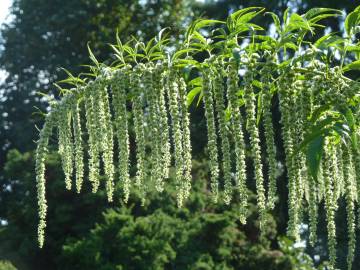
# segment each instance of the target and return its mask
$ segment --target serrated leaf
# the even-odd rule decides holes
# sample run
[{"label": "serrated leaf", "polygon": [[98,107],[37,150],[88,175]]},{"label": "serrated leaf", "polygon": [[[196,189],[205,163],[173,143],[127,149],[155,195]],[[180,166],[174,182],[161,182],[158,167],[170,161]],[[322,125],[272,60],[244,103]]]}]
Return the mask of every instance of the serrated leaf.
[{"label": "serrated leaf", "polygon": [[315,24],[319,21],[327,18],[336,17],[342,14],[342,11],[334,9],[328,8],[312,8],[303,15],[304,18],[313,26],[322,27],[322,25]]},{"label": "serrated leaf", "polygon": [[303,16],[307,19],[311,19],[320,14],[331,12],[338,15],[342,14],[342,11],[336,9],[328,8],[312,8],[306,12]]},{"label": "serrated leaf", "polygon": [[236,21],[236,25],[248,23],[250,21],[259,14],[263,12],[265,9],[263,8],[258,11],[253,11],[245,14],[241,16],[239,16],[235,19],[234,20]]},{"label": "serrated leaf", "polygon": [[279,18],[278,15],[274,14],[276,13],[271,12],[267,12],[264,14],[269,14],[271,15],[275,26],[278,33],[282,32],[281,31],[281,23]]},{"label": "serrated leaf", "polygon": [[264,9],[261,7],[247,7],[249,8],[244,8],[237,11],[233,13],[229,16],[233,21],[235,21],[240,17],[249,12]]},{"label": "serrated leaf", "polygon": [[201,19],[195,24],[194,29],[195,30],[196,30],[206,27],[211,26],[215,24],[225,24],[225,22],[223,21],[217,20],[205,19]]},{"label": "serrated leaf", "polygon": [[312,31],[312,29],[308,22],[302,17],[299,15],[295,13],[292,13],[290,17],[289,22],[286,27],[284,31],[285,33],[300,29],[311,31]]}]

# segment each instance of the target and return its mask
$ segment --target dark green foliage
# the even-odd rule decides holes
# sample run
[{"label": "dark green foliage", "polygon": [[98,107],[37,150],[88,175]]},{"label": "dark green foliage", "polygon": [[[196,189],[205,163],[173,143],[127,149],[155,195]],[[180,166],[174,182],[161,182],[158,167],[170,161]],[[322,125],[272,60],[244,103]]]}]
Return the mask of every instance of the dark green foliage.
[{"label": "dark green foliage", "polygon": [[[91,194],[90,184],[86,182],[82,195],[67,192],[65,188],[57,154],[50,154],[47,175],[49,194],[49,227],[47,240],[43,249],[38,249],[36,239],[36,211],[35,192],[32,182],[34,177],[32,167],[33,158],[31,153],[21,154],[17,151],[10,151],[5,169],[7,176],[29,188],[30,192],[27,196],[21,196],[21,187],[15,185],[12,194],[8,194],[7,202],[12,205],[12,212],[7,214],[9,223],[0,231],[1,257],[9,258],[20,269],[90,269],[135,269],[264,269],[283,270],[294,269],[302,262],[304,269],[313,269],[309,260],[301,249],[292,248],[293,243],[280,240],[280,250],[276,243],[276,227],[272,218],[267,225],[266,234],[267,240],[260,240],[255,203],[255,197],[251,196],[248,224],[243,227],[238,220],[239,200],[237,199],[229,206],[217,206],[211,203],[211,198],[204,192],[206,188],[201,180],[206,173],[204,161],[195,163],[194,189],[185,208],[179,209],[176,204],[176,189],[167,189],[162,193],[151,191],[145,205],[141,207],[139,197],[140,193],[130,196],[128,206],[122,205],[119,201],[115,201],[117,207],[106,210],[106,194]],[[304,264],[301,258],[305,258],[309,262]],[[121,194],[116,194],[115,198],[120,198]]]},{"label": "dark green foliage", "polygon": [[[211,204],[211,198],[204,193],[205,185],[200,181],[205,166],[201,163],[197,163],[195,167],[195,183],[194,190],[184,209],[177,209],[175,198],[175,190],[165,190],[163,194],[151,193],[148,204],[139,208],[137,197],[130,203],[129,208],[122,207],[105,211],[103,221],[97,224],[91,232],[80,240],[70,241],[64,246],[62,255],[63,269],[97,269],[101,270],[112,269],[204,269],[246,269],[250,270],[261,269],[277,270],[294,269],[300,264],[301,249],[291,248],[293,243],[283,239],[279,242],[281,249],[271,247],[269,241],[261,241],[258,237],[258,224],[256,217],[254,204],[255,200],[253,195],[250,213],[251,217],[247,225],[243,227],[239,222],[238,217],[239,201],[237,200],[228,207],[221,207]],[[277,232],[272,219],[268,224],[266,231],[266,237],[273,240]],[[301,260],[303,269],[313,269],[311,260],[304,254]]]},{"label": "dark green foliage", "polygon": [[100,219],[101,213],[105,208],[106,202],[104,193],[94,194],[90,193],[90,187],[86,184],[84,191],[84,195],[79,197],[77,194],[64,191],[63,173],[61,171],[59,155],[53,154],[49,154],[49,169],[46,175],[48,181],[49,199],[51,200],[48,210],[52,221],[48,220],[53,226],[50,230],[52,231],[52,235],[43,250],[38,249],[36,242],[37,211],[36,192],[33,180],[35,175],[32,173],[34,161],[34,154],[30,152],[23,154],[15,150],[8,152],[8,161],[4,167],[5,177],[11,180],[11,188],[2,193],[2,200],[0,204],[1,209],[6,217],[7,225],[1,227],[0,236],[0,258],[11,258],[14,263],[21,269],[56,269],[56,265],[60,263],[56,254],[60,253],[62,245],[66,239],[80,236],[87,232],[93,225],[95,221]]}]

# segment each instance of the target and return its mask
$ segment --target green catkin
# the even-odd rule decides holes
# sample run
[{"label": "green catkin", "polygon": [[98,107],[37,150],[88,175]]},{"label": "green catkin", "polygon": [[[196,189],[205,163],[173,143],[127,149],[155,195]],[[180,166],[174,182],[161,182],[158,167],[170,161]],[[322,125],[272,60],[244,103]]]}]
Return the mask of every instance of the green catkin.
[{"label": "green catkin", "polygon": [[308,178],[310,188],[309,193],[309,233],[310,231],[309,238],[309,242],[312,247],[314,247],[317,240],[317,234],[318,214],[317,189],[316,182],[316,181],[309,173]]},{"label": "green catkin", "polygon": [[71,129],[72,131],[71,124],[71,100],[65,97],[61,102],[62,103],[60,107],[57,121],[58,125],[58,144],[59,146],[58,151],[61,157],[62,162],[62,166],[65,176],[65,183],[66,189],[70,190],[72,185],[73,164],[74,157],[72,149],[73,141],[72,134]]},{"label": "green catkin", "polygon": [[114,110],[115,116],[114,120],[115,126],[115,134],[117,138],[118,146],[119,150],[118,163],[119,178],[122,183],[124,194],[124,202],[128,201],[130,194],[131,183],[129,173],[129,159],[130,151],[129,144],[128,121],[127,117],[126,96],[126,88],[129,83],[128,75],[127,74],[128,70],[124,69],[116,74],[111,86],[112,94],[112,102]]},{"label": "green catkin", "polygon": [[[295,92],[293,98],[295,102],[294,106],[292,106],[290,115],[292,119],[291,122],[293,123],[291,130],[294,144],[299,145],[303,141],[304,135],[304,119],[303,92],[306,90],[303,84],[303,80],[297,79],[293,85]],[[305,169],[306,167],[306,161],[304,153],[301,151],[297,151],[294,156],[294,160],[293,167],[295,173],[295,177],[296,195],[295,197],[298,210],[298,215],[301,216],[303,207],[301,207],[304,199],[307,173]],[[296,78],[299,74],[295,74]]]},{"label": "green catkin", "polygon": [[147,99],[149,115],[149,134],[148,132],[151,151],[150,155],[151,169],[150,176],[151,180],[155,183],[155,187],[160,193],[163,189],[163,183],[161,157],[161,146],[162,142],[161,140],[160,121],[158,121],[159,113],[159,105],[158,98],[160,87],[160,74],[158,74],[153,65],[147,67],[144,78],[144,83],[147,89]]},{"label": "green catkin", "polygon": [[[318,198],[317,200],[318,193],[318,189],[317,182],[312,176],[307,168],[304,169],[307,175],[306,180],[307,180],[309,197],[307,201],[308,201],[309,223],[309,242],[312,247],[314,247],[317,240],[317,235],[318,213]],[[304,88],[302,90],[302,111],[303,115],[304,129],[306,129],[310,126],[307,120],[312,113],[313,109],[312,107],[313,103],[313,98],[312,94],[313,90],[316,86],[315,82],[310,78],[306,76]]]},{"label": "green catkin", "polygon": [[102,82],[101,81],[99,97],[98,103],[99,101],[99,108],[103,113],[99,113],[99,122],[102,123],[101,127],[101,131],[103,135],[103,147],[102,152],[103,150],[102,156],[106,178],[106,184],[107,198],[109,202],[113,202],[114,184],[114,178],[115,170],[113,160],[113,149],[114,145],[113,138],[113,127],[112,118],[110,110],[109,97],[107,86],[108,81],[106,80]]},{"label": "green catkin", "polygon": [[[244,93],[245,106],[247,115],[247,129],[250,136],[250,140],[251,152],[254,164],[255,175],[257,196],[257,205],[259,209],[260,217],[260,230],[262,230],[266,222],[266,204],[264,182],[262,168],[261,153],[260,144],[259,131],[256,120],[255,94],[252,85],[253,75],[253,71],[255,68],[254,63],[250,63],[247,71],[244,77],[245,84]],[[250,60],[253,61],[253,59]]]},{"label": "green catkin", "polygon": [[334,200],[333,187],[332,168],[333,164],[332,159],[332,151],[334,151],[333,146],[329,142],[326,137],[324,141],[323,166],[323,171],[324,185],[325,191],[324,196],[327,227],[328,242],[328,246],[330,263],[330,269],[334,269],[336,262],[336,232],[335,217],[336,203]]},{"label": "green catkin", "polygon": [[100,163],[99,156],[100,152],[97,140],[98,140],[96,131],[97,127],[96,116],[94,109],[94,102],[95,104],[93,93],[94,83],[93,83],[87,87],[84,92],[85,108],[86,123],[86,127],[88,132],[88,144],[89,146],[88,151],[89,159],[88,163],[89,169],[89,180],[92,185],[92,191],[93,193],[97,192],[100,183],[99,180],[99,169]]},{"label": "green catkin", "polygon": [[183,205],[184,197],[184,174],[183,147],[182,140],[181,119],[181,115],[179,109],[179,88],[177,75],[175,70],[170,69],[168,76],[168,87],[169,107],[171,119],[172,126],[172,130],[174,149],[175,173],[175,179],[177,186],[177,202],[179,208]]},{"label": "green catkin", "polygon": [[152,145],[151,154],[151,158],[153,166],[152,173],[152,177],[155,183],[155,187],[157,191],[162,192],[164,188],[162,172],[161,155],[161,143],[162,145],[161,136],[161,125],[159,119],[159,101],[158,96],[160,91],[161,85],[160,83],[161,79],[158,67],[151,66],[151,81],[152,87],[149,94],[149,107],[151,134]]},{"label": "green catkin", "polygon": [[318,189],[317,196],[317,202],[320,204],[324,198],[325,190],[324,182],[323,171],[323,165],[324,164],[320,163],[319,170],[317,178],[317,191]]},{"label": "green catkin", "polygon": [[292,124],[291,110],[294,105],[293,102],[293,97],[292,93],[293,89],[294,74],[290,73],[279,81],[279,92],[280,108],[281,116],[282,132],[282,136],[285,152],[285,161],[287,170],[288,180],[288,187],[289,193],[288,198],[289,212],[288,231],[288,235],[298,240],[299,236],[299,232],[298,227],[299,221],[299,217],[297,201],[296,182],[296,175],[294,172],[293,160],[294,146],[293,136],[291,128]]},{"label": "green catkin", "polygon": [[237,94],[238,90],[238,71],[236,62],[232,59],[228,67],[228,73],[227,86],[229,105],[231,112],[231,125],[234,136],[235,147],[236,169],[235,180],[238,193],[239,191],[240,200],[239,219],[242,224],[246,223],[248,200],[248,192],[246,184],[246,178],[245,145],[243,132],[242,127],[242,118],[241,113],[239,107]]},{"label": "green catkin", "polygon": [[[299,144],[303,142],[306,132],[309,128],[310,124],[308,120],[312,112],[313,101],[312,88],[313,87],[312,82],[312,78],[305,76],[305,78],[301,85],[300,95],[299,100],[300,98],[301,120],[301,126],[297,127],[301,129],[298,130],[299,135],[298,140],[299,138]],[[312,183],[313,179],[311,179],[311,175],[307,167],[306,161],[306,156],[301,150],[299,154],[300,156],[300,163],[303,182],[302,185],[304,195],[304,199],[310,206],[310,197],[315,197],[310,195],[310,193],[316,191],[316,184]],[[316,233],[316,229],[315,227],[312,233]],[[316,240],[316,235],[314,239]]]},{"label": "green catkin", "polygon": [[[348,244],[347,265],[349,270],[351,270],[354,257],[355,247],[356,243],[355,224],[355,195],[357,192],[356,187],[356,183],[354,183],[353,173],[352,158],[350,150],[344,147],[343,153],[342,157],[343,157],[344,166],[343,171],[344,175],[343,175],[345,182],[345,192],[346,206],[347,220],[348,240]],[[336,157],[336,151],[335,154]]]},{"label": "green catkin", "polygon": [[[159,124],[160,124],[161,144],[160,152],[161,152],[162,175],[161,177],[165,179],[169,177],[169,168],[171,164],[170,141],[170,136],[168,116],[168,112],[166,104],[166,95],[165,86],[167,82],[166,79],[166,71],[165,73],[164,68],[161,64],[159,67],[160,81],[159,94],[158,98],[159,108],[159,115],[160,119]],[[162,189],[163,185],[162,182],[159,186],[160,189]]]},{"label": "green catkin", "polygon": [[267,203],[267,207],[270,211],[275,207],[276,194],[276,186],[277,168],[276,151],[276,147],[274,137],[274,130],[272,120],[272,113],[271,108],[272,102],[272,95],[271,91],[270,78],[271,66],[267,64],[262,71],[263,96],[262,102],[263,106],[263,117],[265,140],[267,157],[268,167],[268,182]]},{"label": "green catkin", "polygon": [[190,195],[191,185],[192,175],[191,177],[192,161],[192,156],[191,152],[192,148],[191,146],[190,125],[190,116],[188,110],[187,103],[187,99],[186,84],[183,78],[179,78],[179,92],[181,105],[182,123],[183,139],[184,167],[184,199],[187,199]]},{"label": "green catkin", "polygon": [[341,177],[339,169],[339,156],[338,158],[339,151],[337,146],[334,146],[334,151],[332,151],[333,157],[332,155],[332,160],[333,164],[332,165],[333,171],[334,187],[334,199],[336,202],[336,206],[337,204],[337,202],[341,195]]},{"label": "green catkin", "polygon": [[341,197],[343,195],[345,186],[344,182],[344,173],[343,168],[344,170],[343,151],[341,145],[338,145],[336,148],[336,160],[337,162],[336,167],[337,165],[336,185],[334,186],[335,198],[337,199]]},{"label": "green catkin", "polygon": [[[238,49],[234,42],[221,41],[208,34],[207,38],[209,54],[216,53],[204,62],[194,60],[193,56],[198,50],[187,49],[175,52],[170,58],[172,67],[167,61],[161,62],[166,56],[163,50],[167,39],[144,46],[140,43],[114,47],[119,61],[107,68],[92,69],[98,76],[84,87],[68,92],[61,101],[53,106],[40,133],[36,154],[36,179],[38,195],[39,217],[38,237],[40,248],[44,243],[44,231],[46,226],[45,163],[49,140],[53,128],[58,128],[58,142],[66,188],[71,190],[73,174],[77,193],[81,192],[84,176],[85,156],[88,156],[88,177],[94,193],[99,189],[102,170],[106,178],[105,184],[108,200],[112,201],[115,186],[114,145],[115,134],[119,152],[118,173],[123,186],[125,203],[129,200],[131,186],[130,175],[130,142],[127,101],[131,107],[131,116],[133,120],[136,157],[136,168],[135,183],[141,194],[143,203],[149,186],[147,176],[158,191],[162,192],[174,158],[178,207],[190,196],[192,159],[191,152],[190,121],[187,100],[187,85],[178,68],[186,64],[199,68],[200,77],[193,81],[197,88],[192,94],[199,90],[198,83],[202,82],[202,91],[200,95],[204,103],[207,132],[211,191],[215,203],[219,198],[219,173],[224,177],[224,202],[229,205],[233,191],[233,177],[240,198],[239,217],[242,223],[246,222],[248,202],[246,163],[246,148],[243,131],[244,121],[250,140],[250,154],[253,160],[257,199],[260,216],[260,230],[266,226],[266,211],[275,208],[277,167],[275,138],[272,114],[272,93],[278,93],[280,105],[282,137],[285,154],[285,164],[288,180],[289,236],[298,240],[304,202],[308,204],[309,218],[310,244],[314,246],[317,236],[318,205],[324,204],[327,224],[330,268],[334,269],[336,261],[336,231],[335,216],[339,199],[344,196],[346,203],[348,242],[347,264],[350,270],[355,254],[355,208],[359,209],[358,221],[360,225],[360,151],[358,143],[360,139],[360,106],[358,106],[359,82],[345,77],[343,68],[324,61],[311,45],[305,51],[300,48],[294,55],[284,52],[279,61],[254,39],[247,47]],[[306,139],[315,134],[324,146],[315,158],[322,157],[318,168],[314,168],[312,153]],[[258,119],[263,121],[266,156],[262,157]],[[89,79],[82,76],[72,77],[65,81],[85,84]],[[246,71],[243,83],[239,81],[239,67]],[[83,101],[86,124],[84,131],[81,123]],[[192,44],[192,38],[202,41],[201,33],[197,36],[190,35],[187,44]],[[242,119],[241,102],[245,103],[246,119]],[[255,49],[261,56],[254,54],[248,58],[244,54]],[[226,44],[226,55],[219,51],[219,44]],[[267,175],[263,175],[263,157],[267,162]],[[224,61],[228,61],[227,74],[223,70]],[[232,161],[236,166],[236,173],[232,174]],[[235,161],[231,160],[232,146],[233,144]],[[314,169],[318,169],[319,176],[313,177]],[[228,59],[232,50],[234,59]],[[223,83],[227,76],[227,89]],[[254,97],[258,97],[259,108]],[[173,151],[170,141],[175,145]],[[329,51],[330,60],[333,52]],[[268,184],[266,193],[265,180]]]},{"label": "green catkin", "polygon": [[[353,163],[354,171],[353,170],[354,176],[354,181],[356,184],[357,188],[357,192],[356,196],[358,208],[358,222],[357,227],[360,228],[360,206],[359,208],[360,202],[360,148],[359,150],[360,144],[360,126],[358,126],[358,129],[354,131],[354,136],[358,137],[357,138],[357,149],[354,144],[352,144],[351,149],[351,155],[353,159]],[[359,122],[359,120],[356,121]],[[356,118],[356,113],[355,116]]]},{"label": "green catkin", "polygon": [[135,138],[136,146],[136,165],[137,169],[135,179],[135,184],[139,189],[142,194],[142,203],[144,203],[145,197],[145,190],[144,181],[146,172],[145,171],[145,163],[146,151],[145,144],[144,123],[145,123],[143,107],[144,101],[143,102],[144,92],[143,94],[144,89],[140,81],[143,74],[143,68],[137,67],[131,75],[131,89],[133,89],[134,93],[132,100],[132,111],[134,123]]},{"label": "green catkin", "polygon": [[[359,149],[354,149],[356,148],[352,147],[352,154],[354,162],[354,174],[355,182],[357,185],[357,196],[358,214],[358,222],[357,226],[359,229],[360,225],[360,206],[359,208],[360,200],[360,156]],[[358,131],[356,136],[357,136],[358,145],[359,147],[360,135],[360,131]]]},{"label": "green catkin", "polygon": [[103,101],[101,98],[102,85],[100,81],[102,78],[98,79],[98,80],[94,82],[94,86],[92,87],[93,105],[93,122],[95,123],[94,130],[96,144],[97,144],[98,154],[100,157],[106,146],[106,131],[104,132],[105,126],[104,128],[105,123],[104,106]]},{"label": "green catkin", "polygon": [[75,155],[74,157],[75,161],[76,189],[77,193],[80,193],[82,186],[84,175],[84,151],[83,146],[82,131],[80,114],[80,110],[79,101],[75,99],[74,100],[72,106],[72,121],[73,125],[74,143]]},{"label": "green catkin", "polygon": [[210,75],[209,70],[206,66],[202,71],[203,93],[203,99],[205,111],[205,115],[207,126],[208,146],[209,156],[210,176],[211,174],[210,182],[212,194],[213,201],[216,203],[218,201],[219,185],[218,181],[219,175],[218,159],[217,138],[215,123],[215,120],[213,104],[214,104],[211,90],[212,86],[211,78]]},{"label": "green catkin", "polygon": [[35,168],[38,206],[39,221],[38,226],[38,242],[41,249],[44,244],[45,233],[46,223],[47,207],[46,194],[46,189],[45,166],[46,156],[48,152],[48,147],[49,139],[52,133],[52,130],[54,126],[54,112],[47,115],[45,123],[43,127],[40,132],[39,139],[37,143]]},{"label": "green catkin", "polygon": [[224,89],[222,73],[222,67],[221,63],[214,62],[214,67],[217,69],[211,71],[210,75],[214,80],[212,89],[215,100],[215,108],[217,117],[219,132],[220,142],[222,157],[221,161],[224,178],[224,200],[225,204],[230,204],[231,199],[232,195],[232,185],[231,164],[230,147],[228,130],[227,125],[224,95],[225,90]]}]

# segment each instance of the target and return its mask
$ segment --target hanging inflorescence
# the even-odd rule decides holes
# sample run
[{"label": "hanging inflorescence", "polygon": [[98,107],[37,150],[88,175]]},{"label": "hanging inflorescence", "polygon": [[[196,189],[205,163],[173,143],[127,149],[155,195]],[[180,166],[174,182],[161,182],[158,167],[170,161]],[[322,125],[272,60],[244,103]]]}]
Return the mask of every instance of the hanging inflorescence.
[{"label": "hanging inflorescence", "polygon": [[[136,43],[134,50],[118,41],[115,51],[120,63],[116,68],[97,64],[95,78],[89,81],[78,79],[75,89],[68,90],[60,101],[53,104],[40,133],[36,157],[36,169],[40,220],[39,227],[39,243],[43,246],[46,223],[45,164],[48,145],[53,129],[57,129],[59,150],[67,189],[72,189],[74,177],[76,190],[80,192],[84,180],[88,179],[94,192],[104,185],[108,200],[112,202],[115,187],[121,186],[124,202],[128,201],[132,190],[139,191],[144,201],[149,190],[153,188],[159,192],[163,191],[171,174],[175,178],[177,203],[180,208],[190,196],[192,162],[189,106],[197,93],[203,104],[206,128],[209,175],[209,188],[214,202],[222,201],[229,205],[235,195],[239,201],[239,220],[246,224],[249,191],[253,185],[259,211],[260,229],[265,228],[267,213],[275,208],[277,200],[277,180],[284,170],[287,178],[289,218],[288,235],[296,240],[300,239],[300,226],[307,221],[309,227],[309,241],[311,245],[316,245],[319,204],[325,205],[330,265],[336,266],[336,227],[335,220],[340,197],[346,200],[348,240],[348,264],[350,269],[355,253],[356,224],[360,224],[356,217],[360,187],[360,151],[358,142],[360,135],[359,83],[344,76],[343,72],[351,68],[351,64],[344,68],[324,63],[319,55],[319,49],[312,49],[296,52],[291,60],[287,60],[286,47],[294,48],[298,45],[290,42],[283,48],[269,37],[262,43],[248,45],[242,50],[233,31],[238,33],[234,26],[243,15],[257,7],[230,15],[226,24],[229,34],[225,46],[215,43],[213,49],[200,34],[196,24],[191,26],[186,35],[185,48],[174,53],[172,57],[163,51],[164,42],[160,37],[154,46]],[[211,56],[201,61],[195,60],[195,55],[201,46]],[[306,20],[310,15],[296,17],[299,32],[307,28],[299,23],[300,18]],[[291,21],[292,16],[283,23],[284,29],[279,35],[283,35]],[[309,31],[316,27],[316,17],[311,17],[314,24]],[[292,33],[298,28],[291,27],[288,31]],[[310,14],[324,14],[325,10]],[[130,141],[134,141],[134,147],[130,147]],[[318,40],[314,46],[321,47]],[[202,25],[215,22],[205,21]],[[190,66],[196,72],[190,72]],[[281,158],[280,151],[285,152]]]}]

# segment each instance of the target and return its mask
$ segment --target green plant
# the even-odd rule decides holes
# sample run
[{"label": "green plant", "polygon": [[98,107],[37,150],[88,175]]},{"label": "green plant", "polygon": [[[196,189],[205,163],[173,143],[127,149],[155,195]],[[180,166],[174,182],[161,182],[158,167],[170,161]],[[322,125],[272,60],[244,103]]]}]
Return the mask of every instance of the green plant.
[{"label": "green plant", "polygon": [[16,269],[10,262],[6,261],[0,261],[0,269],[3,270],[16,270]]},{"label": "green plant", "polygon": [[[360,67],[359,53],[360,47],[354,40],[360,25],[360,6],[345,18],[346,37],[341,37],[332,32],[314,41],[311,37],[323,27],[319,20],[342,15],[338,10],[317,7],[301,15],[285,11],[282,22],[275,13],[267,12],[273,19],[276,30],[275,36],[261,35],[263,28],[253,23],[252,19],[265,11],[261,8],[251,7],[234,12],[224,21],[198,19],[188,27],[183,44],[176,50],[163,30],[146,44],[134,39],[124,45],[119,39],[113,47],[117,60],[109,66],[99,63],[89,48],[90,57],[94,64],[89,73],[76,77],[69,73],[68,79],[60,82],[74,85],[71,89],[61,89],[63,96],[61,100],[52,102],[39,138],[36,160],[36,167],[40,218],[39,229],[39,243],[43,246],[46,223],[45,163],[48,144],[53,128],[58,128],[59,146],[67,188],[71,189],[71,179],[75,167],[77,192],[82,188],[85,148],[89,157],[89,179],[95,192],[99,189],[101,174],[105,175],[108,200],[112,201],[117,165],[124,192],[124,201],[128,200],[131,189],[139,189],[144,203],[148,190],[154,186],[160,192],[164,189],[170,168],[173,164],[176,177],[177,203],[180,208],[189,196],[191,185],[191,161],[190,120],[187,108],[198,97],[198,104],[203,100],[208,133],[210,187],[214,201],[221,199],[228,205],[234,192],[238,192],[241,199],[240,221],[246,223],[247,188],[246,174],[254,174],[261,229],[266,223],[266,213],[273,209],[275,201],[277,161],[271,108],[275,98],[279,100],[283,141],[289,193],[289,212],[288,235],[298,240],[303,205],[308,205],[312,243],[316,242],[317,206],[324,201],[327,222],[330,264],[333,268],[336,263],[336,228],[334,219],[338,197],[346,197],[349,240],[348,253],[349,269],[353,260],[355,245],[355,203],[358,197],[360,172],[359,139],[360,106],[359,83],[348,76]],[[245,167],[247,136],[249,140],[249,154],[252,158],[253,172]],[[130,160],[134,153],[136,160],[136,174],[130,174]],[[86,120],[86,136],[82,136],[81,115],[82,110]],[[265,129],[265,154],[261,146],[261,126]],[[129,139],[134,134],[136,150],[130,152]],[[119,164],[114,163],[114,149],[118,149]],[[235,153],[235,172],[230,158]],[[265,165],[269,172],[263,173]]]}]

